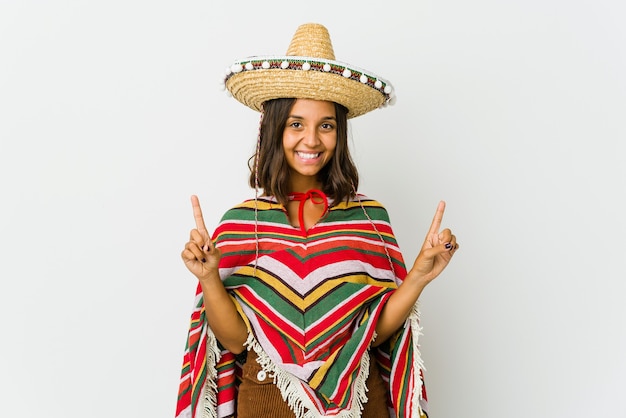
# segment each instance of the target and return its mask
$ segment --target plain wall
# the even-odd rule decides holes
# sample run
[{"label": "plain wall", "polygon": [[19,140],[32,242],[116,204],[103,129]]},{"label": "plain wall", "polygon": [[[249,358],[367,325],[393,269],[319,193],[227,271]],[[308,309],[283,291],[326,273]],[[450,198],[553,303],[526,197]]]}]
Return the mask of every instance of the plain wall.
[{"label": "plain wall", "polygon": [[173,417],[186,333],[196,283],[179,258],[193,223],[189,195],[199,194],[208,226],[214,226],[227,208],[255,194],[247,185],[247,160],[253,151],[259,116],[219,90],[222,71],[236,59],[251,55],[284,53],[298,24],[317,21],[329,27],[337,58],[374,72],[395,84],[397,105],[351,120],[351,145],[362,179],[360,191],[385,203],[408,264],[415,258],[439,200],[448,202],[443,226],[452,228],[462,246],[449,267],[422,295],[423,351],[432,418],[625,417],[626,364],[624,234],[626,75],[626,6],[620,1],[519,0],[342,2],[47,1],[0,1],[0,324],[0,417]]}]

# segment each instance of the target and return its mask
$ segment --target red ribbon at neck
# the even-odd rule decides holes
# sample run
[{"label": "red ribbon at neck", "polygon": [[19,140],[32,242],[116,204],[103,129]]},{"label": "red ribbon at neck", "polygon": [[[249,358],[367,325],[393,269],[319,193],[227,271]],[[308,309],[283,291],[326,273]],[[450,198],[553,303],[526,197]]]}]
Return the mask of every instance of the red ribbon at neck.
[{"label": "red ribbon at neck", "polygon": [[300,228],[302,231],[306,233],[306,230],[304,222],[304,207],[306,200],[310,199],[313,204],[324,204],[324,209],[323,213],[325,214],[328,208],[328,200],[326,195],[320,190],[315,189],[311,189],[305,193],[299,192],[293,192],[288,194],[289,200],[294,200],[299,201],[298,216]]}]

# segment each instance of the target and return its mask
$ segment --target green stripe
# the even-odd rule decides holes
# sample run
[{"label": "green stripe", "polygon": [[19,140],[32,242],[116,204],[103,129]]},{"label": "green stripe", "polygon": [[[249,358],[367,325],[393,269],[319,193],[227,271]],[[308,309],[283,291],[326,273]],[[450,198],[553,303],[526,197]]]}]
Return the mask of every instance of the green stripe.
[{"label": "green stripe", "polygon": [[[198,403],[198,399],[201,395],[203,391],[203,386],[205,386],[201,383],[196,387],[196,389],[191,395],[191,401],[192,409],[195,410],[196,406]],[[200,378],[196,380],[203,383],[206,379],[206,373],[207,375],[206,367],[203,367],[200,374]],[[191,380],[191,382],[192,388],[195,382]]]}]

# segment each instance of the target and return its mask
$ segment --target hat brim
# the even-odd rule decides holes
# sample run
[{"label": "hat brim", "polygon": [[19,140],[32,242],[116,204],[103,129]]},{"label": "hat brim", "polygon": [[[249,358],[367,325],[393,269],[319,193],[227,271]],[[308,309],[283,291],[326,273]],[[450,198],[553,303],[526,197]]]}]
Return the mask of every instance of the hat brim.
[{"label": "hat brim", "polygon": [[[261,111],[262,105],[266,101],[279,98],[300,98],[329,101],[339,103],[348,109],[348,118],[354,118],[386,105],[391,96],[384,90],[391,91],[391,86],[387,81],[359,70],[352,69],[348,77],[333,71],[302,69],[302,62],[317,61],[314,65],[319,66],[319,59],[288,56],[289,62],[299,62],[299,66],[291,64],[288,68],[280,68],[281,58],[273,57],[271,66],[268,61],[256,56],[254,60],[241,61],[235,64],[237,71],[227,75],[225,86],[235,99],[256,111]],[[264,61],[269,68],[263,68],[259,65]],[[338,63],[333,61],[324,61],[331,62],[337,68]],[[375,81],[381,87],[374,87]],[[349,68],[344,65],[338,68]],[[248,63],[256,62],[254,66]]]}]

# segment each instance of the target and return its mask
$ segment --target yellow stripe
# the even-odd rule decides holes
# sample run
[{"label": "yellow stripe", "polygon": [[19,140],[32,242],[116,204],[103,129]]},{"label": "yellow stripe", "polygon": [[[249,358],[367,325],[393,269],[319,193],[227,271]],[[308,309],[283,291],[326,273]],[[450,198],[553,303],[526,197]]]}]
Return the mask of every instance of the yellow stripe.
[{"label": "yellow stripe", "polygon": [[322,365],[312,377],[309,382],[309,385],[313,388],[317,388],[322,383],[322,379],[325,377],[330,366],[334,364],[336,356],[337,356],[340,350],[336,350]]},{"label": "yellow stripe", "polygon": [[[314,341],[318,338],[324,334],[328,332],[328,330],[334,327],[338,324],[345,318],[349,316],[356,310],[358,310],[362,308],[361,306],[355,306],[352,310],[348,312],[341,317],[336,320],[332,325],[328,326],[326,326],[324,330],[321,331],[316,335],[309,337],[309,341]],[[385,291],[382,288],[380,291],[376,293],[376,297]],[[363,320],[360,325],[364,323],[366,318],[363,318]],[[366,313],[365,317],[370,317]]]},{"label": "yellow stripe", "polygon": [[[283,295],[300,310],[304,310],[340,285],[347,283],[364,284],[376,285],[385,288],[391,287],[395,289],[395,283],[381,282],[375,282],[368,276],[360,274],[356,274],[326,281],[309,294],[303,299],[300,295],[296,293],[281,280],[275,278],[275,277],[257,269],[256,277],[269,286],[278,294]],[[244,275],[252,276],[254,268],[250,266],[240,268],[239,272]]]},{"label": "yellow stripe", "polygon": [[[195,394],[198,387],[199,383],[202,383],[199,380],[201,376],[201,372],[196,376],[196,380],[192,382],[192,389],[191,394],[192,398],[194,393]],[[203,360],[202,365],[198,370],[206,370],[206,356],[204,356]],[[197,395],[201,397],[201,394]]]},{"label": "yellow stripe", "polygon": [[234,207],[234,209],[243,208],[255,208],[255,206],[260,210],[265,210],[275,208],[281,208],[282,206],[281,204],[275,203],[259,200],[255,203],[254,199],[249,201],[246,201]]}]

